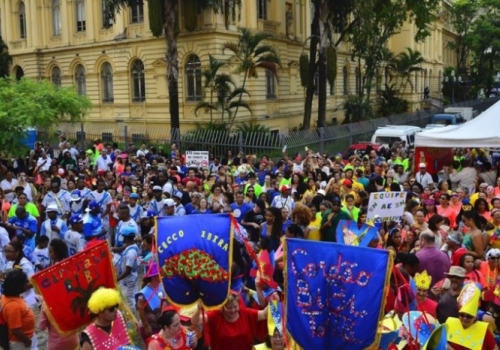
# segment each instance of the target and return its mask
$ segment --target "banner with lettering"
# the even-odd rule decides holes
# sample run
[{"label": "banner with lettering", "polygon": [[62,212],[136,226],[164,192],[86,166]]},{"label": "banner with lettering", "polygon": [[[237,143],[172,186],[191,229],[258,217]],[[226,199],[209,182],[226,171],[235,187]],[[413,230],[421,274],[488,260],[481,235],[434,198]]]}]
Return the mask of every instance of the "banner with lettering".
[{"label": "banner with lettering", "polygon": [[367,247],[371,241],[378,238],[378,230],[376,227],[365,224],[359,226],[356,221],[348,220],[342,220],[338,223],[336,234],[337,242],[343,244],[356,246]]},{"label": "banner with lettering", "polygon": [[209,152],[207,151],[187,151],[185,152],[186,162],[186,167],[208,167],[209,165]]},{"label": "banner with lettering", "polygon": [[66,334],[76,331],[92,320],[87,307],[87,303],[92,293],[100,287],[116,288],[116,284],[110,251],[107,241],[102,242],[33,275],[30,280],[35,289],[43,298],[46,304],[46,313],[59,333]]},{"label": "banner with lettering", "polygon": [[400,220],[404,212],[405,203],[406,199],[406,192],[375,192],[370,194],[367,216],[367,220],[379,219],[385,221],[396,221]]},{"label": "banner with lettering", "polygon": [[354,349],[377,348],[379,340],[377,336],[378,323],[384,313],[384,287],[389,284],[390,273],[392,266],[388,251],[340,244],[299,239],[286,239],[285,247],[286,261],[285,280],[286,314],[285,325],[293,343],[305,349]]},{"label": "banner with lettering", "polygon": [[232,247],[233,229],[229,214],[215,214],[211,215],[195,214],[196,215],[183,216],[161,217],[157,219],[157,246],[158,260],[161,270],[163,284],[167,297],[171,303],[180,306],[188,306],[200,300],[207,309],[220,307],[228,297],[230,289],[232,254]]}]

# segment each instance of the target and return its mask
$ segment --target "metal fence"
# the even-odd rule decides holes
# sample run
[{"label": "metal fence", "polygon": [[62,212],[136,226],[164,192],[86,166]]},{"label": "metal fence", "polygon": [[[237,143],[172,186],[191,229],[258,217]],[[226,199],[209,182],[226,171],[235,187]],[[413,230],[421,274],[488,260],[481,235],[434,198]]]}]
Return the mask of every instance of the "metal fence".
[{"label": "metal fence", "polygon": [[[105,142],[117,142],[122,149],[131,142],[138,146],[142,143],[154,146],[168,154],[172,142],[178,143],[182,151],[189,150],[207,150],[216,156],[223,156],[230,150],[234,154],[241,152],[246,154],[267,155],[273,158],[280,156],[282,148],[286,145],[289,155],[303,150],[306,146],[312,150],[330,154],[341,152],[351,144],[362,141],[369,141],[373,133],[378,127],[388,125],[412,125],[424,127],[428,123],[432,115],[443,111],[443,107],[434,109],[396,115],[347,124],[337,125],[311,130],[303,130],[293,131],[286,134],[257,132],[235,132],[212,130],[196,129],[181,133],[179,129],[156,128],[152,131],[139,127],[131,127],[123,123],[103,124],[81,124],[76,132],[75,125],[60,128],[67,136],[69,140],[79,140],[81,148],[86,148],[91,146],[94,139],[98,138]],[[469,101],[454,104],[447,107],[471,107],[479,113],[485,110],[499,100],[499,98]],[[39,132],[38,139],[42,141],[50,141],[56,144],[56,137],[50,137],[47,133]]]}]

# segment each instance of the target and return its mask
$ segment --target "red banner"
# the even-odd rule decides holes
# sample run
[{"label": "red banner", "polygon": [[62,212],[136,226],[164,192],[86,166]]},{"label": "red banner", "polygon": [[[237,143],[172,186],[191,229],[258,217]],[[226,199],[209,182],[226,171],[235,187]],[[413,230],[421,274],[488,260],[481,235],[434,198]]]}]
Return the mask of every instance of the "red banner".
[{"label": "red banner", "polygon": [[31,282],[36,290],[43,298],[47,307],[47,315],[60,334],[65,334],[73,332],[92,321],[87,307],[87,303],[92,293],[100,287],[116,288],[115,276],[110,252],[107,241],[102,242],[31,276]]},{"label": "red banner", "polygon": [[451,166],[453,161],[453,152],[452,148],[446,148],[424,147],[416,147],[415,150],[414,160],[415,164],[414,169],[414,173],[417,173],[419,170],[419,164],[424,162],[427,166],[427,172],[432,175],[436,174],[443,169],[443,166]]}]

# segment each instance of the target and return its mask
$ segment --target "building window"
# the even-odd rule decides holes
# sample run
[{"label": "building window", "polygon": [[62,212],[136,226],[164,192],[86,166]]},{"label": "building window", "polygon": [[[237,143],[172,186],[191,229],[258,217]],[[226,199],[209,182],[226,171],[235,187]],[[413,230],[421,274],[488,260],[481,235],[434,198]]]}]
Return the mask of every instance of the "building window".
[{"label": "building window", "polygon": [[27,38],[27,34],[26,23],[27,22],[26,15],[25,6],[24,2],[20,2],[19,7],[19,24],[20,34],[20,38],[23,39]]},{"label": "building window", "polygon": [[361,72],[359,67],[356,67],[355,73],[356,85],[356,94],[360,94],[361,90]]},{"label": "building window", "polygon": [[136,60],[132,66],[132,73],[133,95],[133,102],[142,102],[146,100],[145,76],[144,68],[144,64],[140,60]]},{"label": "building window", "polygon": [[53,31],[53,36],[57,36],[61,35],[61,25],[60,4],[60,0],[53,0],[52,5],[52,11]]},{"label": "building window", "polygon": [[102,16],[102,27],[108,29],[112,27],[113,25],[113,20],[108,14],[107,7],[106,9],[106,4],[107,0],[102,0],[101,3],[102,10],[101,8]]},{"label": "building window", "polygon": [[345,65],[343,68],[343,93],[344,95],[348,95],[349,93],[349,74],[348,69]]},{"label": "building window", "polygon": [[202,101],[201,67],[201,63],[197,55],[192,55],[188,58],[185,71],[186,75],[187,89],[187,101]]},{"label": "building window", "polygon": [[108,62],[104,62],[101,68],[101,75],[102,97],[102,102],[114,102],[113,87],[113,77],[112,68],[111,66]]},{"label": "building window", "polygon": [[86,29],[85,4],[84,0],[76,0],[76,28],[77,32],[85,31]]},{"label": "building window", "polygon": [[257,0],[258,14],[258,18],[261,19],[266,20],[267,18],[267,1],[269,0]]},{"label": "building window", "polygon": [[141,1],[137,1],[131,8],[131,22],[134,23],[142,23],[144,20],[144,15],[143,2]]},{"label": "building window", "polygon": [[266,99],[276,99],[276,84],[275,77],[273,73],[273,72],[268,69],[265,70],[266,84]]},{"label": "building window", "polygon": [[76,80],[77,93],[80,95],[86,95],[86,77],[85,68],[81,65],[77,65],[75,72],[75,82]]},{"label": "building window", "polygon": [[57,87],[61,87],[61,72],[60,68],[56,66],[56,67],[53,68],[51,74],[51,81],[53,85]]},{"label": "building window", "polygon": [[19,66],[17,66],[15,70],[15,75],[16,81],[20,81],[24,76],[24,72],[22,68]]}]

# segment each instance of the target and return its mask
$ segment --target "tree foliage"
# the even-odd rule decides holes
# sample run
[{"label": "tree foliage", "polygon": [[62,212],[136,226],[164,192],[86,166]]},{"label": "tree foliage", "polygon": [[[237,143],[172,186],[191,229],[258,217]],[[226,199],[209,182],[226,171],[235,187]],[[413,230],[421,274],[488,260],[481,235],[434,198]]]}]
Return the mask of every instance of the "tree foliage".
[{"label": "tree foliage", "polygon": [[394,84],[391,85],[385,84],[385,89],[378,91],[378,117],[386,117],[394,114],[398,114],[403,113],[407,111],[410,103],[406,100],[398,96],[399,94],[398,90]]},{"label": "tree foliage", "polygon": [[73,87],[63,88],[58,88],[46,80],[36,81],[24,78],[17,82],[9,78],[2,78],[0,82],[0,126],[0,144],[3,151],[18,153],[20,149],[20,142],[27,128],[34,128],[48,130],[52,130],[60,123],[64,121],[74,122],[81,121],[91,108],[91,101],[85,96],[78,95]]},{"label": "tree foliage", "polygon": [[12,58],[9,53],[8,48],[8,47],[1,37],[0,38],[0,78],[6,78],[10,73],[10,69],[12,62]]}]

